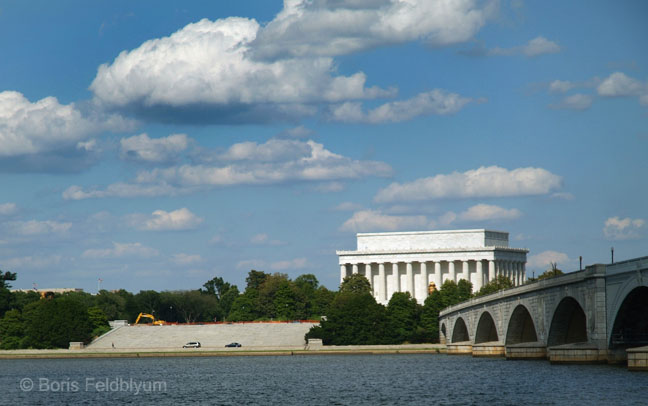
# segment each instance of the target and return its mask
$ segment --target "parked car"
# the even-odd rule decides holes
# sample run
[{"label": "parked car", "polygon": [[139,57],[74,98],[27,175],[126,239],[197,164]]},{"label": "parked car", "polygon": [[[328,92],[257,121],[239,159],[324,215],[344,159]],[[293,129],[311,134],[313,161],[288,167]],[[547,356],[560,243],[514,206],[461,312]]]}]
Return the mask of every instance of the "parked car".
[{"label": "parked car", "polygon": [[234,342],[230,343],[224,346],[227,347],[239,347],[243,346],[239,343]]},{"label": "parked car", "polygon": [[199,348],[201,347],[201,343],[199,342],[188,342],[187,344],[183,345],[183,348]]}]

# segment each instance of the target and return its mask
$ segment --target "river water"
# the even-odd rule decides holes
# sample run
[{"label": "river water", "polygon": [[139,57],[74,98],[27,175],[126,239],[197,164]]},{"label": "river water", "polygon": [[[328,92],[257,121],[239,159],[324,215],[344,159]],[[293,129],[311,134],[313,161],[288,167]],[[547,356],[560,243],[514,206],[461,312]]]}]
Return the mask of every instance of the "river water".
[{"label": "river water", "polygon": [[130,404],[182,405],[187,404],[244,405],[501,405],[519,406],[524,405],[648,405],[648,374],[639,372],[633,373],[622,367],[603,365],[551,365],[545,361],[515,361],[429,354],[416,355],[262,356],[176,358],[23,360],[0,360],[0,405]]}]

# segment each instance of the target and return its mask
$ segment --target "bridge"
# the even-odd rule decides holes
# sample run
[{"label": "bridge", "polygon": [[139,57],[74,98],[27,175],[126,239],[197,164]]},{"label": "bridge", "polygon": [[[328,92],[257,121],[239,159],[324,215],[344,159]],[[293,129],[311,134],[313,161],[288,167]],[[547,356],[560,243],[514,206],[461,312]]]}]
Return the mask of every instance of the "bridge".
[{"label": "bridge", "polygon": [[505,356],[510,359],[548,359],[552,362],[628,362],[629,369],[648,369],[648,256],[611,264],[598,264],[587,267],[583,270],[527,284],[470,300],[443,310],[439,317],[440,341],[446,344],[450,354],[471,354],[475,356]]}]

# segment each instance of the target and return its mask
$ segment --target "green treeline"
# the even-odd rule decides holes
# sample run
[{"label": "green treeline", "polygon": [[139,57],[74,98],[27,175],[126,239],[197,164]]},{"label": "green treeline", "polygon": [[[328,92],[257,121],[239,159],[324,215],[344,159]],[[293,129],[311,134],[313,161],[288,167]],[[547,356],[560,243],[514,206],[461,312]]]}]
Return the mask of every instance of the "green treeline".
[{"label": "green treeline", "polygon": [[[325,344],[340,345],[438,342],[438,315],[443,308],[462,302],[473,296],[471,283],[464,280],[457,282],[447,281],[420,304],[407,293],[394,293],[386,307],[377,303],[371,293],[370,283],[364,276],[356,274],[346,278],[337,292],[320,285],[314,274],[303,274],[292,280],[285,274],[251,270],[248,274],[244,291],[218,277],[208,280],[201,289],[182,291],[163,291],[145,290],[135,294],[125,290],[111,291],[101,290],[97,295],[81,292],[72,292],[41,297],[37,292],[9,292],[9,282],[16,279],[16,273],[0,272],[0,349],[37,348],[67,348],[70,341],[88,342],[109,330],[108,320],[126,320],[133,324],[140,313],[152,314],[156,320],[185,323],[193,322],[322,319],[320,326],[314,328],[307,334],[307,338],[322,338]],[[502,276],[484,286],[474,297],[512,287],[510,280]],[[142,319],[139,323],[151,323],[151,319]]]}]

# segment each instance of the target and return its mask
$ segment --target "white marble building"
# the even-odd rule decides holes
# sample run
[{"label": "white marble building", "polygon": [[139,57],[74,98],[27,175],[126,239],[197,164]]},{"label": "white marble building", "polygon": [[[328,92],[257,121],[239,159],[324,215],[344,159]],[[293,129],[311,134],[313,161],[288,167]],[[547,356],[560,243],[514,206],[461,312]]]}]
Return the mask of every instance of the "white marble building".
[{"label": "white marble building", "polygon": [[509,248],[507,232],[478,229],[474,230],[459,230],[408,232],[370,233],[357,233],[357,251],[335,251],[339,257],[341,280],[349,274],[359,273],[367,277],[371,284],[374,296],[379,303],[387,304],[394,292],[408,291],[421,305],[428,294],[428,286],[433,282],[438,289],[447,280],[469,280],[473,285],[473,291],[477,291],[486,283],[499,275],[509,276],[516,287],[526,281],[525,265],[528,249]]}]

